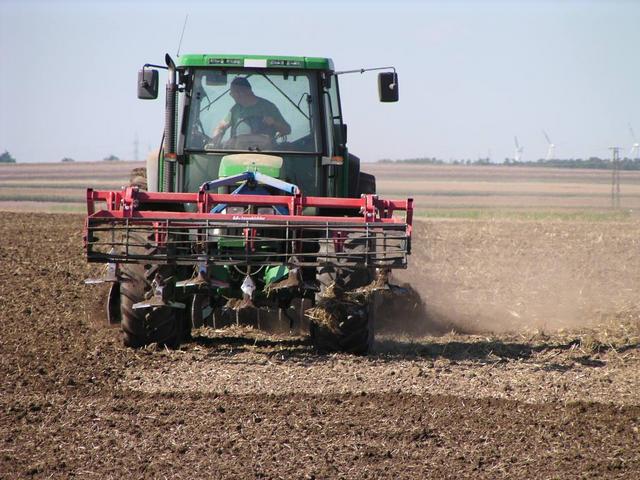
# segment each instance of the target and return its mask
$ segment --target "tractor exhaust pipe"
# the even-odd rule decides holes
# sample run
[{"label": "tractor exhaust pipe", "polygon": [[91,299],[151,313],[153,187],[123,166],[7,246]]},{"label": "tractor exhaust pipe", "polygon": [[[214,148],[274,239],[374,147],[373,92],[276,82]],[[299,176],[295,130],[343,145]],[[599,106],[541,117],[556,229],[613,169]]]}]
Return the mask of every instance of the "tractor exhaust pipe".
[{"label": "tractor exhaust pipe", "polygon": [[165,122],[164,143],[163,147],[164,153],[164,162],[163,191],[171,193],[174,189],[174,182],[176,166],[176,108],[177,94],[176,71],[176,66],[169,54],[166,54],[165,59],[168,69],[169,75],[166,87]]}]

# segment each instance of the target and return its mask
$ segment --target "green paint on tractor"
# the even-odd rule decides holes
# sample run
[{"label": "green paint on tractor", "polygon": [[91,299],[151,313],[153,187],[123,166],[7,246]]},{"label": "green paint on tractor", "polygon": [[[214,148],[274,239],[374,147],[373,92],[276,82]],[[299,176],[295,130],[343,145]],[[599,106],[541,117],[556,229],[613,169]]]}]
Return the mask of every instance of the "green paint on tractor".
[{"label": "green paint on tractor", "polygon": [[265,285],[269,285],[273,283],[281,280],[288,275],[289,269],[283,265],[275,266],[266,268],[265,271],[264,277],[263,277]]},{"label": "green paint on tractor", "polygon": [[332,59],[319,57],[282,56],[264,55],[213,54],[184,54],[179,57],[178,62],[178,66],[191,67],[247,67],[258,65],[263,65],[263,68],[305,69],[332,71],[334,67]]},{"label": "green paint on tractor", "polygon": [[232,176],[241,174],[248,171],[253,172],[258,172],[276,178],[280,178],[280,173],[283,163],[283,159],[279,157],[271,155],[249,154],[238,154],[234,155],[227,155],[222,158],[219,170],[219,178]]}]

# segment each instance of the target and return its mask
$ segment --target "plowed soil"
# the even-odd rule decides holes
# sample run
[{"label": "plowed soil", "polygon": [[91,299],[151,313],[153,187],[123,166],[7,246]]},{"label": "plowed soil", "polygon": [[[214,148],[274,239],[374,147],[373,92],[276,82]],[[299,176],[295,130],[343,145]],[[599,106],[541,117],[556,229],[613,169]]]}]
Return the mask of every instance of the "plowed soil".
[{"label": "plowed soil", "polygon": [[83,285],[83,279],[99,274],[99,268],[85,264],[81,250],[82,216],[2,213],[0,227],[0,478],[304,478],[559,478],[640,478],[640,310],[636,305],[640,286],[639,223],[431,221],[417,225],[411,269],[398,277],[419,291],[425,303],[408,291],[401,300],[388,301],[379,322],[379,340],[372,356],[320,355],[302,337],[270,336],[249,329],[199,330],[179,351],[123,349],[118,329],[105,326],[102,304],[105,289]]}]

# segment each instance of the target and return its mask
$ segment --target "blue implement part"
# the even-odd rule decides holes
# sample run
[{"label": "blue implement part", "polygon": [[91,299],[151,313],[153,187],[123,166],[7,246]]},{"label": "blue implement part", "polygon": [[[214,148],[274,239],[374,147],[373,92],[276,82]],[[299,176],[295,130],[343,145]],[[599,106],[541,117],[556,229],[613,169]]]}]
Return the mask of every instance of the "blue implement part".
[{"label": "blue implement part", "polygon": [[262,184],[267,185],[282,191],[291,195],[294,195],[300,193],[300,191],[297,185],[289,183],[267,175],[258,172],[253,173],[255,181]]},{"label": "blue implement part", "polygon": [[[265,195],[270,194],[265,188],[259,187],[250,188],[248,184],[253,183],[269,186],[284,192],[290,195],[294,195],[300,192],[299,188],[295,185],[258,172],[250,172],[248,171],[241,174],[219,179],[204,183],[201,188],[207,190],[224,186],[234,185],[239,182],[243,182],[240,186],[233,191],[232,194]],[[286,215],[289,213],[287,207],[282,205],[275,205],[273,207],[277,214]],[[217,204],[211,211],[211,213],[220,213],[227,208],[227,204]]]},{"label": "blue implement part", "polygon": [[300,193],[298,186],[258,172],[252,172],[248,171],[241,174],[228,177],[222,178],[204,183],[201,188],[205,190],[210,190],[216,187],[233,185],[242,181],[254,182],[272,187],[282,191],[288,194],[293,195]]},{"label": "blue implement part", "polygon": [[203,183],[200,190],[209,190],[223,186],[228,186],[233,185],[241,181],[246,181],[254,178],[252,172],[245,172],[241,174],[210,181]]}]

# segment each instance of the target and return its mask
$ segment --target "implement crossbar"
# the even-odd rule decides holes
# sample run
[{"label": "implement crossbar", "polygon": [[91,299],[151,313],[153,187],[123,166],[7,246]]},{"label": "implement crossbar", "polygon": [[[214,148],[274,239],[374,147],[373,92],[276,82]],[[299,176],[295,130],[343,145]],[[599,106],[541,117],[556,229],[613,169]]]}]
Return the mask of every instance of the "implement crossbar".
[{"label": "implement crossbar", "polygon": [[[87,191],[87,216],[85,232],[85,251],[89,262],[138,262],[182,264],[194,264],[204,260],[211,264],[230,265],[292,265],[307,266],[333,264],[390,268],[406,268],[406,259],[411,247],[412,200],[383,200],[374,195],[365,195],[360,198],[305,197],[301,195],[258,195],[210,193],[204,189],[194,193],[156,193],[139,191],[135,186],[118,191]],[[245,211],[258,211],[253,207],[276,206],[285,207],[287,214],[237,213],[210,213],[219,204],[246,206]],[[318,245],[333,241],[335,251],[330,254],[320,254]],[[360,244],[356,255],[342,245],[355,240]],[[322,209],[323,216],[304,214],[306,208]],[[96,210],[96,203],[103,203],[107,208]],[[396,217],[395,212],[404,212],[403,218]],[[159,248],[148,249],[150,242]],[[330,216],[332,209],[336,209],[336,216]]]}]

